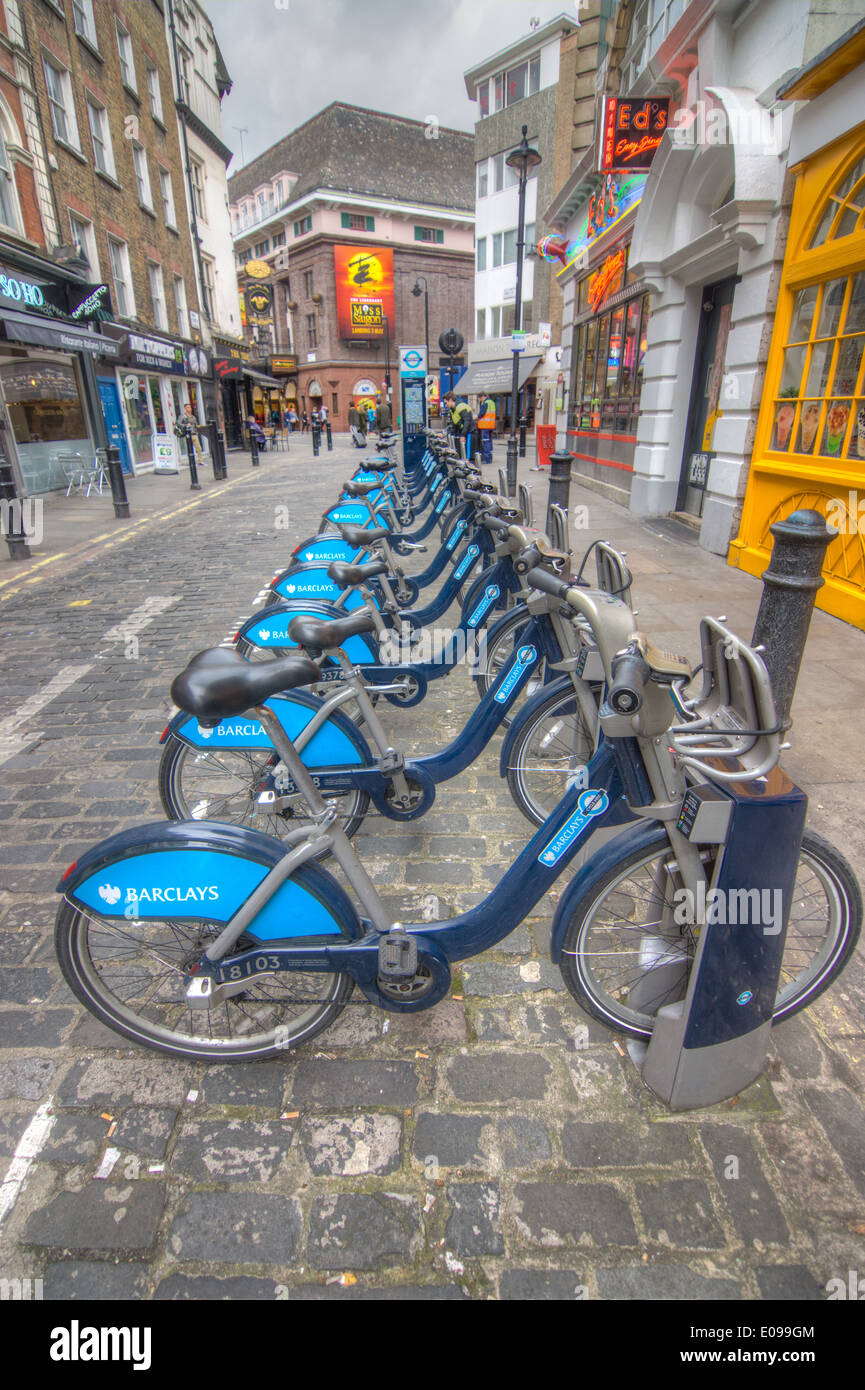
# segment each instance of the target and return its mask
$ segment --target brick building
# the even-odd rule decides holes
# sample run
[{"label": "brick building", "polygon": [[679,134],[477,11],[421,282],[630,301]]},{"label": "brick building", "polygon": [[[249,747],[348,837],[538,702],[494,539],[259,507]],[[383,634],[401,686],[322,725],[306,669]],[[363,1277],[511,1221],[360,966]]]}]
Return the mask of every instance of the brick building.
[{"label": "brick building", "polygon": [[[295,397],[300,410],[325,403],[337,428],[346,429],[349,404],[381,392],[385,371],[385,338],[379,325],[372,336],[352,335],[339,315],[335,248],[352,248],[342,258],[389,269],[392,255],[393,311],[388,317],[391,375],[395,383],[396,345],[425,342],[425,280],[428,297],[431,372],[438,380],[440,332],[455,326],[468,343],[473,323],[474,156],[472,135],[335,102],[275,145],[228,180],[241,293],[263,283],[271,293],[271,310],[262,315],[249,314],[248,339],[270,355],[269,371],[282,381],[279,392],[251,384],[251,404],[261,409]],[[270,272],[257,280],[245,273],[249,261],[264,262]]]},{"label": "brick building", "polygon": [[[158,454],[174,450],[173,426],[187,401],[202,421],[213,407],[213,382],[184,188],[184,166],[172,85],[172,63],[163,1],[1,0],[0,49],[4,70],[2,120],[13,157],[19,216],[11,205],[0,233],[0,257],[21,273],[2,282],[29,298],[26,306],[3,297],[5,342],[0,342],[0,373],[24,486],[31,493],[64,484],[63,456],[89,454],[108,441],[117,445],[125,468],[151,469]],[[36,247],[47,253],[42,267],[21,265]],[[45,317],[65,320],[50,328]]]}]

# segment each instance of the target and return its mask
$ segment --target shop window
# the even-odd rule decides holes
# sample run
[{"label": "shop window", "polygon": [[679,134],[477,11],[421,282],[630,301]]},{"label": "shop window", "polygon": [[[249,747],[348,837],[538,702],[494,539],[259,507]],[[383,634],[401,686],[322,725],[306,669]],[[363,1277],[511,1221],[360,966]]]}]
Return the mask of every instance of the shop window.
[{"label": "shop window", "polygon": [[19,455],[23,476],[29,492],[36,493],[67,485],[59,457],[63,454],[78,454],[89,459],[91,446],[84,412],[73,367],[63,362],[23,360],[0,365],[0,378]]},{"label": "shop window", "polygon": [[649,309],[649,295],[643,295],[583,323],[575,329],[572,351],[571,427],[582,430],[596,429],[631,434],[636,430]]},{"label": "shop window", "polygon": [[839,183],[830,195],[825,209],[810,244],[812,248],[862,230],[865,225],[865,155]]},{"label": "shop window", "polygon": [[155,431],[150,408],[151,396],[148,376],[138,376],[132,373],[125,373],[123,377],[123,397],[133,458],[136,465],[152,462],[153,458],[152,436]]}]

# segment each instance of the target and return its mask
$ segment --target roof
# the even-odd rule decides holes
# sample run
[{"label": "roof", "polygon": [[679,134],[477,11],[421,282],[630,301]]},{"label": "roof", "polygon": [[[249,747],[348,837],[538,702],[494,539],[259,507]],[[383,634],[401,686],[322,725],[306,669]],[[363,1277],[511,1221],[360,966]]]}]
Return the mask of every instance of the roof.
[{"label": "roof", "polygon": [[231,203],[250,195],[284,169],[299,176],[291,191],[292,203],[317,188],[386,197],[402,201],[474,211],[475,194],[474,134],[440,127],[435,138],[430,138],[428,124],[336,101],[239,170],[227,183]]}]

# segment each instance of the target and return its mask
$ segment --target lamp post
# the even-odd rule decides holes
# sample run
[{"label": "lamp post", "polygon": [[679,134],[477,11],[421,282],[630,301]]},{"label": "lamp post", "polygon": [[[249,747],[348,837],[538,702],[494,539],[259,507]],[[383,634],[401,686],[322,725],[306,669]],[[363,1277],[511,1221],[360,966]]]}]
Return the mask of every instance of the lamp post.
[{"label": "lamp post", "polygon": [[[517,252],[517,273],[515,297],[514,332],[521,330],[522,296],[522,279],[525,242],[525,206],[528,171],[543,162],[539,152],[527,144],[527,126],[523,125],[521,144],[506,159],[507,164],[519,173],[519,202]],[[518,449],[517,430],[517,418],[519,383],[519,347],[513,347],[512,395],[510,433],[507,444],[507,457],[506,470],[508,494],[511,498],[516,496]]]},{"label": "lamp post", "polygon": [[390,329],[389,320],[387,315],[383,315],[385,346],[385,375],[384,379],[387,404],[392,409],[392,392],[390,368]]},{"label": "lamp post", "polygon": [[[425,276],[418,275],[412,291],[413,297],[419,297],[423,293],[424,297],[425,327],[426,371],[428,376],[430,372],[429,335],[429,317],[428,284]],[[424,289],[421,290],[420,284],[422,280]]]}]

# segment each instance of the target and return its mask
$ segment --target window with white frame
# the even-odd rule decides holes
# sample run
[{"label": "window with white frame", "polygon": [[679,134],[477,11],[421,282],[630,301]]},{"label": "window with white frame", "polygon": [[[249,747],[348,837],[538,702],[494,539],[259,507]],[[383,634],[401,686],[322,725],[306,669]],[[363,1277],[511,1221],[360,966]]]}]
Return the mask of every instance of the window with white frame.
[{"label": "window with white frame", "polygon": [[80,151],[80,143],[75,112],[72,86],[69,71],[43,52],[43,65],[54,134],[56,139]]},{"label": "window with white frame", "polygon": [[73,243],[79,245],[87,261],[90,274],[94,280],[99,280],[100,272],[96,240],[94,227],[92,222],[77,215],[70,210],[68,215]]},{"label": "window with white frame", "polygon": [[489,163],[488,159],[484,159],[477,164],[477,197],[482,198],[488,196],[489,186]]},{"label": "window with white frame", "polygon": [[164,124],[159,73],[155,66],[147,64],[146,76],[151,116],[161,124]]},{"label": "window with white frame", "polygon": [[158,166],[161,199],[163,212],[163,219],[167,227],[176,230],[177,226],[172,183],[170,171]]},{"label": "window with white frame", "polygon": [[485,336],[485,328],[486,310],[482,308],[476,311],[476,336],[477,340],[483,340]]},{"label": "window with white frame", "polygon": [[502,265],[502,233],[493,233],[491,238],[492,244],[492,265],[494,268]]},{"label": "window with white frame", "polygon": [[116,178],[115,166],[107,111],[90,93],[86,93],[86,106],[96,169],[111,178]]},{"label": "window with white frame", "polygon": [[489,311],[491,324],[490,335],[493,339],[500,336],[501,306],[492,306]]},{"label": "window with white frame", "polygon": [[132,142],[132,152],[138,192],[138,200],[141,206],[149,210],[153,211],[153,203],[146,152],[142,145]]},{"label": "window with white frame", "polygon": [[185,284],[182,276],[175,276],[173,281],[176,318],[179,337],[189,337],[189,326]]},{"label": "window with white frame", "polygon": [[129,31],[115,17],[115,23],[122,82],[131,92],[137,92],[132,42]]},{"label": "window with white frame", "polygon": [[493,157],[493,169],[494,173],[493,192],[501,192],[504,186],[505,165],[504,161],[505,157],[503,152]]},{"label": "window with white frame", "polygon": [[162,269],[160,265],[148,261],[147,269],[153,312],[153,321],[155,326],[164,331],[168,331],[168,322]]},{"label": "window with white frame", "polygon": [[477,241],[476,254],[476,267],[477,271],[485,271],[487,267],[487,237],[482,237]]},{"label": "window with white frame", "polygon": [[214,262],[212,258],[202,255],[201,260],[204,303],[204,311],[210,321],[214,321],[215,287]]},{"label": "window with white frame", "polygon": [[0,224],[18,233],[23,231],[13,168],[8,153],[2,130],[0,130]]},{"label": "window with white frame", "polygon": [[630,30],[630,38],[622,66],[625,84],[621,91],[629,91],[643,70],[674,27],[688,6],[691,0],[639,0],[634,12]]},{"label": "window with white frame", "polygon": [[116,310],[120,317],[130,318],[135,315],[135,303],[127,243],[109,236],[107,239]]},{"label": "window with white frame", "polygon": [[72,0],[74,28],[77,35],[87,41],[93,48],[97,47],[96,31],[93,10],[93,0]]},{"label": "window with white frame", "polygon": [[190,158],[190,172],[193,198],[196,215],[206,222],[205,187],[205,173],[203,164],[194,158]]}]

